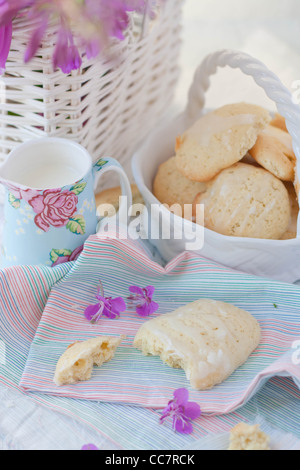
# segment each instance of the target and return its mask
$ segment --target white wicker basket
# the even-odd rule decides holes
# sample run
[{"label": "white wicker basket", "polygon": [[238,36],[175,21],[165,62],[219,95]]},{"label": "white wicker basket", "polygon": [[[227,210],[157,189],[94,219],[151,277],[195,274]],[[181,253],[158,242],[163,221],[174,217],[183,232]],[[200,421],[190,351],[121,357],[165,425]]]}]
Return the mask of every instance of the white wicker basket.
[{"label": "white wicker basket", "polygon": [[11,51],[9,55],[5,76],[0,77],[0,163],[5,160],[8,153],[21,142],[37,137],[48,136],[70,138],[82,144],[90,153],[95,161],[99,156],[108,155],[116,157],[130,174],[130,158],[136,146],[156,123],[170,102],[178,76],[178,60],[180,41],[180,25],[183,0],[167,0],[156,19],[143,37],[133,18],[125,41],[113,43],[110,53],[115,59],[114,65],[108,60],[103,59],[84,60],[81,70],[65,75],[60,70],[53,71],[51,60],[55,38],[55,30],[50,28],[36,57],[25,66],[23,62],[24,53],[28,43],[30,24],[22,18],[15,21]]}]

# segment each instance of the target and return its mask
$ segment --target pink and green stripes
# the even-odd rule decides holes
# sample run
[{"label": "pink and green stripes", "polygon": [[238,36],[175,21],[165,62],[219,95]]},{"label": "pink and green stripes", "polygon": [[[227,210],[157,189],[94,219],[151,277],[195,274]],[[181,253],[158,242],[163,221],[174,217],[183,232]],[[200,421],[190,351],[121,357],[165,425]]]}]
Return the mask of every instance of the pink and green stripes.
[{"label": "pink and green stripes", "polygon": [[[67,415],[97,430],[115,443],[127,449],[181,449],[198,439],[208,435],[227,431],[240,420],[253,421],[258,413],[280,428],[299,435],[300,420],[299,366],[292,365],[290,344],[293,339],[299,339],[299,316],[300,292],[297,287],[264,280],[236,273],[197,257],[186,254],[175,260],[164,269],[149,259],[146,254],[135,245],[116,240],[100,240],[93,237],[87,242],[84,252],[76,263],[71,263],[53,268],[19,267],[0,272],[0,311],[1,339],[5,341],[8,353],[6,366],[0,366],[0,388],[15,388],[22,398],[23,393],[19,383],[26,363],[26,369],[21,382],[28,380],[29,396],[37,404]],[[247,373],[251,380],[250,387],[243,374],[232,379],[229,390],[217,390],[197,399],[203,408],[207,404],[216,409],[226,406],[232,407],[231,392],[238,410],[229,414],[217,415],[204,415],[195,423],[193,436],[183,436],[173,433],[169,425],[159,425],[160,410],[136,406],[103,402],[95,390],[95,380],[91,381],[84,396],[77,399],[49,394],[45,389],[44,374],[52,374],[55,363],[54,355],[59,354],[72,338],[91,337],[95,332],[82,323],[82,309],[89,301],[99,276],[103,279],[109,292],[123,294],[131,283],[140,283],[146,279],[156,284],[162,311],[166,311],[172,307],[190,301],[194,295],[221,299],[249,309],[259,320],[264,331],[262,353],[256,352],[247,366]],[[145,377],[155,369],[151,358],[137,358],[132,367],[134,382],[128,373],[122,395],[125,400],[141,401],[141,389],[145,390],[155,400],[161,400],[161,389],[149,378],[144,389]],[[103,325],[103,330],[117,335],[122,330],[129,336],[117,356],[113,373],[105,372],[113,394],[118,395],[123,384],[114,375],[126,375],[121,368],[129,350],[137,322],[143,320],[128,312],[119,321]],[[178,377],[169,375],[163,389],[167,399],[171,398],[174,389],[178,384]],[[278,373],[281,368],[294,379],[274,378],[265,384],[269,377]],[[95,395],[96,401],[85,399],[90,395]],[[163,380],[161,373],[157,373],[155,379]],[[104,389],[100,392],[108,396],[108,391]]]},{"label": "pink and green stripes", "polygon": [[[251,312],[262,325],[262,340],[260,345],[245,364],[236,371],[227,381],[210,391],[202,392],[190,390],[190,400],[200,402],[203,411],[207,413],[229,413],[245,403],[261,386],[267,379],[278,374],[292,375],[300,381],[300,372],[292,363],[286,364],[285,354],[291,349],[292,343],[300,337],[300,317],[298,313],[300,301],[300,291],[298,287],[265,280],[235,272],[203,259],[191,253],[182,254],[165,268],[153,262],[132,242],[106,238],[100,239],[96,236],[89,239],[81,256],[61,282],[53,287],[30,349],[29,355],[20,384],[25,390],[36,391],[58,396],[96,401],[97,400],[153,408],[163,408],[176,388],[190,387],[183,371],[169,368],[156,357],[145,357],[131,346],[138,329],[145,320],[132,311],[125,311],[118,320],[102,319],[97,325],[91,325],[83,315],[85,308],[92,302],[100,277],[107,296],[127,296],[129,285],[153,285],[155,289],[155,300],[161,308],[154,314],[163,314],[192,301],[203,297],[226,301]],[[118,350],[113,361],[94,371],[91,381],[79,383],[74,386],[56,387],[52,380],[57,360],[69,344],[77,340],[87,339],[100,334],[111,335],[126,335],[126,339]]]}]

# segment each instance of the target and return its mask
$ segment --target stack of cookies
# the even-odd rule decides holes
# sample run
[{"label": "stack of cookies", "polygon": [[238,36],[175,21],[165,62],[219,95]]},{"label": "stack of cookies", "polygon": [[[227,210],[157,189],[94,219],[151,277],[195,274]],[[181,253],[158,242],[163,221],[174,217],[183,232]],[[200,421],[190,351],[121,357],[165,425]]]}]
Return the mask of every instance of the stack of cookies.
[{"label": "stack of cookies", "polygon": [[192,127],[176,139],[175,155],[160,166],[155,178],[153,188],[154,194],[160,202],[169,206],[172,211],[180,215],[176,209],[180,209],[183,215],[185,205],[193,205],[193,217],[197,223],[197,208],[204,204],[204,223],[206,228],[227,236],[267,239],[290,239],[296,237],[298,213],[299,209],[296,192],[294,188],[296,159],[293,149],[291,137],[286,128],[284,119],[277,114],[273,120],[267,110],[255,105],[243,103],[237,103],[222,107],[201,117]]}]

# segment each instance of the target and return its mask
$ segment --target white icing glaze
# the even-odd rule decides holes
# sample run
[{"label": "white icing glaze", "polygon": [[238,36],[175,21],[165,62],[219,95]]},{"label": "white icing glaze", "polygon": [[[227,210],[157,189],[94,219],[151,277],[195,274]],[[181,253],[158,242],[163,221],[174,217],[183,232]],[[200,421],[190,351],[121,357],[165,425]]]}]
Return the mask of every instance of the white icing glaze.
[{"label": "white icing glaze", "polygon": [[208,146],[213,135],[224,133],[226,133],[223,137],[223,141],[227,147],[230,147],[229,143],[230,141],[230,135],[232,132],[232,128],[245,125],[254,125],[255,121],[255,116],[252,114],[242,114],[231,116],[225,117],[219,116],[213,113],[209,113],[202,118],[198,121],[190,128],[188,132],[190,137],[191,137],[200,145],[206,147]]},{"label": "white icing glaze", "polygon": [[[176,356],[182,359],[189,372],[187,378],[192,375],[194,381],[201,380],[221,368],[223,371],[230,372],[232,365],[229,356],[224,352],[226,339],[231,335],[224,323],[218,316],[203,312],[203,324],[207,326],[208,334],[205,333],[205,329],[195,325],[191,326],[184,324],[183,317],[186,319],[188,314],[193,312],[193,308],[186,308],[184,312],[180,311],[176,313],[168,314],[164,315],[164,319],[167,323],[163,325],[158,321],[147,322],[147,331],[152,334],[162,342],[164,346],[164,350],[172,356]],[[212,338],[215,339],[219,349],[215,350],[207,345],[207,341]],[[221,308],[217,302],[215,302],[216,308],[219,314],[225,318],[228,317],[227,312]],[[214,325],[211,329],[209,325]],[[175,332],[175,334],[169,331]]]}]

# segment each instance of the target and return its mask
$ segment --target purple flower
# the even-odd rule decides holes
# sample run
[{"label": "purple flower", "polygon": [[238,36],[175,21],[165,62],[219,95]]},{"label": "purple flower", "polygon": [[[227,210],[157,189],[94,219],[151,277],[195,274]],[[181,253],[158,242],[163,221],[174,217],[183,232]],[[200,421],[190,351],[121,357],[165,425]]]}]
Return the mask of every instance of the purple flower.
[{"label": "purple flower", "polygon": [[124,32],[129,25],[129,17],[128,13],[134,11],[145,12],[146,8],[146,0],[141,0],[86,0],[86,16],[93,22],[97,21],[101,23],[107,37],[114,37],[120,40],[124,40]]},{"label": "purple flower", "polygon": [[3,74],[5,70],[5,67],[8,56],[10,49],[12,37],[12,22],[10,22],[5,25],[0,27],[0,74]]},{"label": "purple flower", "polygon": [[96,57],[97,57],[100,52],[100,45],[99,41],[94,39],[94,40],[87,41],[85,45],[86,51],[86,55],[88,59],[90,59]]},{"label": "purple flower", "polygon": [[25,53],[24,60],[25,63],[29,62],[36,53],[38,49],[39,48],[44,35],[48,26],[49,18],[48,14],[44,13],[45,14],[41,15],[40,22],[36,29],[34,30],[32,34],[27,48]]},{"label": "purple flower", "polygon": [[23,9],[28,8],[33,2],[33,0],[0,0],[0,75],[4,73],[6,64],[11,45],[12,37],[12,21],[17,14]]},{"label": "purple flower", "polygon": [[21,10],[30,6],[35,1],[33,0],[0,0],[0,27],[7,24],[12,21],[12,20],[19,12]]},{"label": "purple flower", "polygon": [[80,449],[85,451],[87,450],[88,451],[100,450],[93,444],[87,444],[85,445]]},{"label": "purple flower", "polygon": [[136,308],[136,311],[140,316],[145,317],[149,316],[153,313],[157,311],[160,306],[155,302],[152,299],[155,289],[152,285],[145,288],[141,288],[137,286],[130,286],[129,291],[133,294],[128,297],[131,307],[133,304]]},{"label": "purple flower", "polygon": [[112,37],[122,41],[125,37],[124,33],[129,25],[131,12],[135,11],[142,14],[147,14],[153,17],[153,9],[161,0],[66,0],[62,1],[36,0],[0,0],[0,29],[7,28],[5,35],[5,44],[3,38],[3,32],[1,32],[0,41],[0,71],[4,69],[10,46],[11,34],[9,29],[14,18],[21,15],[31,20],[31,35],[24,58],[25,62],[29,62],[37,52],[49,24],[56,21],[58,26],[57,39],[53,54],[53,62],[54,68],[60,68],[65,74],[80,68],[82,63],[82,54],[86,54],[87,58],[96,57],[101,51],[105,49]]},{"label": "purple flower", "polygon": [[97,323],[103,315],[112,319],[118,318],[122,312],[126,311],[126,304],[123,298],[120,297],[116,298],[108,297],[104,297],[103,287],[100,281],[100,288],[97,293],[96,298],[99,302],[97,304],[88,306],[85,310],[84,314],[88,321],[92,323]]},{"label": "purple flower", "polygon": [[184,434],[191,434],[193,430],[193,425],[192,427],[191,421],[200,417],[201,413],[200,407],[197,403],[188,401],[189,395],[188,390],[184,388],[180,388],[173,393],[174,399],[170,401],[167,406],[164,410],[160,419],[161,425],[169,416],[173,421],[173,430]]},{"label": "purple flower", "polygon": [[79,69],[82,63],[82,60],[77,47],[74,42],[74,39],[72,33],[64,23],[62,20],[60,29],[58,35],[58,41],[54,51],[53,58],[53,63],[54,69],[59,68],[65,73],[67,74],[74,70]]},{"label": "purple flower", "polygon": [[129,17],[124,4],[123,0],[114,0],[110,3],[104,2],[100,2],[100,16],[104,21],[105,28],[108,36],[114,37],[123,41],[124,37],[124,30],[126,30],[129,24]]}]

